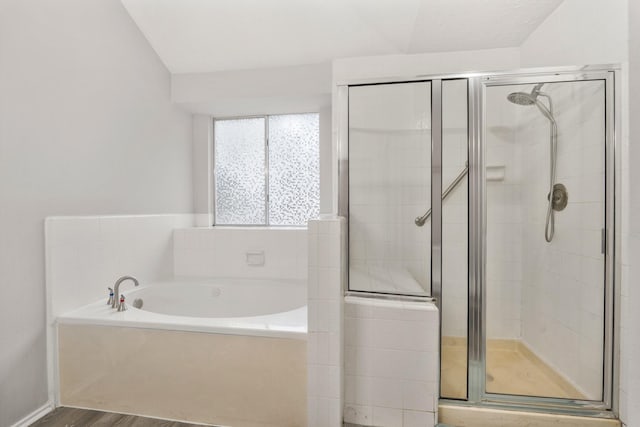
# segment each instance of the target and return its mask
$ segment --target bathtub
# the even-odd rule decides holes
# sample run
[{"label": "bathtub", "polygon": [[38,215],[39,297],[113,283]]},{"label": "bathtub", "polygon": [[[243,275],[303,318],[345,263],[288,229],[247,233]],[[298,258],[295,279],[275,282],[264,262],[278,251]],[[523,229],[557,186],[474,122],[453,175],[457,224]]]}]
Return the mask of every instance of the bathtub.
[{"label": "bathtub", "polygon": [[[110,308],[103,299],[58,317],[58,364],[60,405],[143,415],[181,421],[239,427],[293,427],[306,425],[306,339],[307,333],[306,284],[298,281],[223,279],[161,281],[134,289],[131,282],[124,282],[119,291],[126,296],[128,311],[120,312]],[[137,298],[143,301],[140,310],[132,305]]]}]

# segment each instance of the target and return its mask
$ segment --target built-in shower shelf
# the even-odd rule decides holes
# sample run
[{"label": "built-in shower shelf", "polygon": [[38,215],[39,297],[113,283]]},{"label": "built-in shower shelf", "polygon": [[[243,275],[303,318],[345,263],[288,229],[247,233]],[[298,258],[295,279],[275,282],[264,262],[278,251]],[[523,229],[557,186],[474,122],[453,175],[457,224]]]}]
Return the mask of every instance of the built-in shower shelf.
[{"label": "built-in shower shelf", "polygon": [[506,167],[504,166],[487,166],[486,169],[486,180],[489,181],[504,181],[506,172]]}]

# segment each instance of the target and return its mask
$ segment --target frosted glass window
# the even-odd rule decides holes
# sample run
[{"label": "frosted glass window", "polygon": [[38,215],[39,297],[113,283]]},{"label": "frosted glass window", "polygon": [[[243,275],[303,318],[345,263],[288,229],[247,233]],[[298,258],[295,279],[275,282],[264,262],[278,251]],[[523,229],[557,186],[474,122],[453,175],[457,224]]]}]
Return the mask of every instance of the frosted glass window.
[{"label": "frosted glass window", "polygon": [[242,224],[253,225],[266,223],[265,165],[265,118],[247,118],[247,119],[219,120],[215,121],[215,135],[214,139],[215,147],[215,215],[217,224],[236,225]]},{"label": "frosted glass window", "polygon": [[[216,120],[214,125],[215,225],[306,225],[308,219],[318,216],[319,210],[319,114],[292,114],[249,118]],[[269,129],[267,136],[265,128]]]},{"label": "frosted glass window", "polygon": [[274,225],[304,225],[309,218],[316,217],[319,213],[319,116],[315,114],[297,114],[293,115],[269,116],[269,224]]}]

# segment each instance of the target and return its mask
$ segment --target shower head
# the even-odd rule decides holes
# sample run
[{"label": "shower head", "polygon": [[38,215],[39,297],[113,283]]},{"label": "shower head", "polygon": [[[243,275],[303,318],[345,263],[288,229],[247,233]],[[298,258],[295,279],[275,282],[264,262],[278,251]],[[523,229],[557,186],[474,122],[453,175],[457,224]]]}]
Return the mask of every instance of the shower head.
[{"label": "shower head", "polygon": [[536,101],[536,97],[531,94],[523,92],[516,92],[508,94],[507,98],[509,101],[515,104],[524,106],[533,105]]},{"label": "shower head", "polygon": [[[549,120],[555,124],[555,120],[553,116],[553,108],[551,98],[546,94],[539,91],[545,83],[540,83],[535,86],[530,93],[522,92],[516,92],[510,93],[507,97],[508,100],[514,104],[523,106],[536,105],[542,114]],[[549,107],[546,106],[538,100],[539,95],[548,99]]]},{"label": "shower head", "polygon": [[522,92],[518,92],[510,93],[507,97],[508,100],[513,103],[518,105],[527,106],[535,104],[537,100],[538,95],[540,94],[540,90],[544,83],[540,83],[534,87],[530,93]]}]

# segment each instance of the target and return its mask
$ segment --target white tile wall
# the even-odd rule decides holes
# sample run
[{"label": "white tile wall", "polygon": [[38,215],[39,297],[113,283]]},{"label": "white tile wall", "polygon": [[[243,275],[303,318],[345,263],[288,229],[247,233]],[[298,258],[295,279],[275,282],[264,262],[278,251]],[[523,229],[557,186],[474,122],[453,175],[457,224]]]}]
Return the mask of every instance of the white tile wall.
[{"label": "white tile wall", "polygon": [[344,279],[346,272],[346,222],[344,218],[331,216],[317,220],[310,220],[308,224],[308,342],[308,427],[342,427],[343,389],[343,352],[342,348]]},{"label": "white tile wall", "polygon": [[437,408],[439,392],[439,320],[437,308],[431,303],[391,301],[347,296],[345,300],[345,356],[345,397],[344,422],[369,426],[400,427],[418,426],[422,427],[433,426],[437,421]]},{"label": "white tile wall", "polygon": [[[174,271],[176,276],[260,278],[275,278],[303,280],[307,278],[307,257],[308,249],[306,228],[275,228],[223,227],[210,227],[208,228],[194,228],[178,229],[174,231]],[[263,253],[265,262],[261,265],[252,265],[247,258],[247,254],[255,254],[259,257]]]},{"label": "white tile wall", "polygon": [[[442,303],[442,332],[444,336],[467,337],[468,272],[468,178],[464,178],[442,204]],[[443,173],[443,191],[449,186],[464,168],[468,157],[467,98],[467,83],[463,80],[443,81],[443,142],[442,151]]]},{"label": "white tile wall", "polygon": [[48,217],[45,221],[46,259],[46,276],[50,319],[66,311],[74,309],[103,297],[108,297],[107,287],[112,285],[122,275],[134,275],[141,283],[173,276],[172,264],[173,248],[172,236],[174,228],[193,225],[193,215],[136,215],[125,216]]},{"label": "white tile wall", "polygon": [[107,301],[109,288],[122,275],[133,275],[142,283],[172,276],[173,241],[172,237],[174,228],[193,226],[193,215],[180,215],[87,216],[79,217],[49,217],[45,221],[46,295],[47,319],[47,365],[49,394],[57,397],[58,391],[55,378],[57,341],[55,322],[58,315],[103,298]]},{"label": "white tile wall", "polygon": [[429,85],[424,83],[350,87],[349,111],[350,241],[350,287],[355,290],[420,294],[430,293],[430,226],[416,227],[413,221],[430,207],[430,173],[431,169],[430,138],[430,108]]},{"label": "white tile wall", "polygon": [[541,358],[554,367],[588,397],[595,400],[601,399],[602,379],[602,358],[604,319],[604,256],[601,252],[601,230],[604,225],[604,83],[596,82],[546,85],[544,90],[553,96],[558,130],[557,182],[565,184],[569,193],[569,203],[564,211],[555,213],[555,237],[549,244],[544,239],[549,163],[548,122],[538,111],[521,108],[516,140],[521,149],[522,165],[521,195],[524,241],[521,263],[522,275],[522,338]]},{"label": "white tile wall", "polygon": [[569,205],[564,211],[556,213],[556,233],[552,243],[547,243],[544,238],[549,166],[549,123],[538,110],[514,105],[505,101],[507,93],[519,90],[528,91],[532,86],[493,87],[487,93],[487,164],[505,166],[504,181],[487,182],[487,331],[490,338],[522,339],[532,350],[588,396],[597,400],[601,393],[603,309],[603,256],[600,252],[600,230],[604,223],[604,120],[603,87],[601,82],[588,83],[547,85],[544,90],[552,95],[558,124],[558,145],[557,182],[565,183],[569,192]]},{"label": "white tile wall", "polygon": [[521,175],[521,156],[522,144],[516,142],[516,130],[518,123],[518,107],[506,101],[507,94],[515,90],[513,87],[492,87],[487,92],[487,130],[486,163],[488,167],[493,166],[504,167],[504,180],[488,181],[486,193],[487,201],[487,331],[489,338],[520,339],[521,333],[522,244],[523,240],[522,226]]}]

